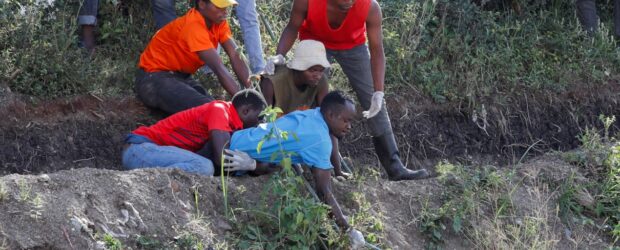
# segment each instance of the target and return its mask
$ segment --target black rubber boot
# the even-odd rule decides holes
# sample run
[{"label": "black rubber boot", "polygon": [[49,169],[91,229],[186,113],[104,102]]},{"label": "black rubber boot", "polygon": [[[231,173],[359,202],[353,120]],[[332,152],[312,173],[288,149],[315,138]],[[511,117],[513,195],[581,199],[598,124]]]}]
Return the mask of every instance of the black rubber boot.
[{"label": "black rubber boot", "polygon": [[410,170],[405,168],[399,157],[399,153],[393,133],[387,133],[377,137],[373,137],[373,141],[375,148],[375,150],[383,167],[387,172],[389,180],[393,181],[422,179],[430,177],[429,173],[425,169],[417,170]]}]

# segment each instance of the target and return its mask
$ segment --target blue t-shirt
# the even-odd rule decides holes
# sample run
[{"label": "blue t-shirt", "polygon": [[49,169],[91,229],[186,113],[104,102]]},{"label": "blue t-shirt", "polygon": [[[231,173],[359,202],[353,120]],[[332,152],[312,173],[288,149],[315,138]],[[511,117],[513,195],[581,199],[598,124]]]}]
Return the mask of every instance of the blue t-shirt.
[{"label": "blue t-shirt", "polygon": [[[332,167],[330,160],[332,145],[328,127],[324,120],[319,108],[302,111],[296,111],[288,114],[277,119],[275,124],[280,131],[285,131],[289,133],[287,140],[281,138],[281,144],[284,151],[294,153],[291,158],[293,164],[303,163],[312,167],[323,169],[331,169]],[[274,135],[263,143],[259,154],[257,148],[259,143],[270,131],[273,125],[272,123],[264,123],[254,128],[250,128],[234,132],[231,139],[230,149],[243,151],[249,154],[253,158],[260,162],[280,163],[282,156],[278,153],[280,145]],[[273,160],[272,157],[274,153],[278,154]]]}]

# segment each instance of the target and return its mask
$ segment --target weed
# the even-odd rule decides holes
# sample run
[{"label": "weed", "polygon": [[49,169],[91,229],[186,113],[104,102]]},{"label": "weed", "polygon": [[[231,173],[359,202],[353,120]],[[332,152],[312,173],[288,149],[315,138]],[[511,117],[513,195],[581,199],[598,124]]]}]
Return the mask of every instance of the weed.
[{"label": "weed", "polygon": [[0,202],[4,200],[8,197],[8,190],[7,192],[6,187],[4,183],[5,182],[0,181]]},{"label": "weed", "polygon": [[570,222],[569,218],[571,218],[575,215],[582,216],[584,209],[582,205],[577,202],[577,193],[579,188],[574,181],[574,174],[572,174],[564,184],[560,187],[561,193],[558,199],[559,211],[559,215],[565,224],[567,224]]},{"label": "weed", "polygon": [[608,169],[605,179],[602,185],[602,190],[598,200],[597,205],[595,210],[597,214],[608,218],[608,223],[612,228],[611,233],[614,237],[614,241],[617,242],[620,240],[620,143],[616,143],[612,148],[609,156],[605,162]]},{"label": "weed", "polygon": [[420,226],[421,232],[425,234],[430,241],[427,247],[430,249],[437,249],[443,242],[443,236],[442,232],[447,228],[442,221],[443,215],[436,212],[436,211],[440,211],[429,207],[429,202],[430,201],[426,200],[421,209],[420,214]]},{"label": "weed", "polygon": [[119,240],[115,238],[111,235],[110,234],[106,234],[103,236],[103,240],[107,249],[112,250],[122,250],[123,248],[122,244]]},{"label": "weed", "polygon": [[202,242],[195,236],[191,234],[182,234],[180,237],[176,238],[175,245],[180,249],[193,249],[200,250],[204,249],[204,246]]},{"label": "weed", "polygon": [[261,113],[272,125],[270,131],[258,144],[256,149],[259,153],[265,141],[272,140],[277,140],[280,150],[275,152],[271,157],[274,159],[279,156],[282,160],[280,164],[283,168],[282,173],[273,175],[270,179],[261,195],[261,202],[255,208],[246,212],[254,219],[256,223],[238,225],[239,231],[238,247],[243,249],[252,248],[268,248],[304,249],[316,245],[324,234],[331,231],[323,229],[329,227],[327,220],[328,206],[316,200],[307,192],[303,192],[304,180],[295,174],[291,162],[291,156],[294,152],[288,152],[283,149],[282,140],[287,140],[291,137],[296,138],[295,134],[280,130],[274,122],[278,113],[283,112],[278,108],[269,107]]},{"label": "weed", "polygon": [[31,196],[32,186],[28,185],[24,179],[20,179],[18,182],[19,192],[19,198],[21,202],[25,202],[29,200]]},{"label": "weed", "polygon": [[136,240],[136,242],[137,246],[141,249],[163,249],[165,248],[164,244],[160,241],[156,239],[145,236],[138,236]]},{"label": "weed", "polygon": [[30,201],[30,203],[32,207],[30,211],[30,217],[36,220],[38,220],[42,214],[43,208],[43,200],[40,194],[36,194],[34,198]]},{"label": "weed", "polygon": [[[359,208],[358,208],[356,213],[350,217],[350,222],[353,227],[363,232],[364,232],[365,238],[367,242],[375,245],[382,242],[381,236],[383,233],[384,227],[383,223],[380,218],[382,218],[382,214],[374,214],[370,203],[365,197],[364,193],[356,192],[352,192],[350,195],[352,200],[357,204],[359,204]],[[330,244],[332,247],[336,247],[334,245]]]},{"label": "weed", "polygon": [[[600,115],[599,120],[603,123],[604,129],[602,137],[599,130],[592,128],[587,128],[582,135],[578,136],[581,143],[581,150],[574,153],[565,153],[564,157],[568,162],[575,163],[579,166],[584,167],[599,182],[592,183],[590,187],[585,188],[574,184],[573,176],[561,187],[562,193],[558,200],[560,216],[565,224],[573,222],[566,218],[575,218],[583,224],[593,224],[592,219],[588,218],[582,214],[586,211],[591,212],[605,221],[615,242],[620,241],[620,145],[615,138],[609,136],[609,130],[615,121],[615,116],[608,117],[604,115]],[[587,198],[585,201],[580,201],[579,196],[583,196]],[[594,192],[593,199],[587,192]]]}]

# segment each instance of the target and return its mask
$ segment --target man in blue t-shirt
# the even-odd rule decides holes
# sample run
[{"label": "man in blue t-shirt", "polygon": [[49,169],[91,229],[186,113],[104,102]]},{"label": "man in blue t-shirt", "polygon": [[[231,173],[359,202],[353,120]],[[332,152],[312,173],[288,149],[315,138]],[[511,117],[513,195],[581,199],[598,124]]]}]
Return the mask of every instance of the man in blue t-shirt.
[{"label": "man in blue t-shirt", "polygon": [[[232,135],[230,143],[230,150],[226,150],[224,168],[229,171],[247,170],[251,171],[269,166],[281,163],[282,155],[278,153],[281,149],[285,152],[292,153],[291,160],[293,164],[301,163],[309,166],[314,177],[317,194],[326,203],[331,206],[333,214],[338,225],[344,229],[349,229],[350,227],[337,202],[332,192],[331,181],[331,172],[332,166],[330,160],[332,149],[332,144],[330,134],[340,139],[349,132],[356,115],[355,106],[352,100],[344,95],[341,91],[332,91],[325,96],[319,108],[302,111],[296,111],[288,114],[278,119],[273,123],[262,124],[257,127],[237,131]],[[288,138],[282,138],[280,142],[274,138],[264,141],[260,150],[256,150],[260,141],[269,134],[274,124],[281,131],[289,132]],[[356,230],[349,230],[349,237],[358,239],[362,235]]]}]

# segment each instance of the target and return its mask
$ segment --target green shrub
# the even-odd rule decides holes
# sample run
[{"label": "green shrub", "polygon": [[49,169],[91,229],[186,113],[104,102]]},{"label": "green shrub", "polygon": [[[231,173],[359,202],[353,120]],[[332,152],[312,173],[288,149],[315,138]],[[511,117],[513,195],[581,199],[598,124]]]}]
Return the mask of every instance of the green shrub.
[{"label": "green shrub", "polygon": [[6,0],[0,7],[0,47],[4,48],[0,55],[0,75],[4,78],[15,75],[14,79],[9,79],[9,87],[16,92],[30,95],[46,97],[64,96],[92,92],[112,93],[127,89],[131,86],[137,58],[145,43],[150,36],[148,32],[152,29],[144,14],[134,15],[143,12],[144,6],[127,6],[124,12],[110,1],[101,1],[99,13],[98,46],[94,57],[90,57],[85,51],[77,47],[78,35],[77,14],[81,5],[73,1],[57,0],[48,5],[46,1],[28,1]]}]

